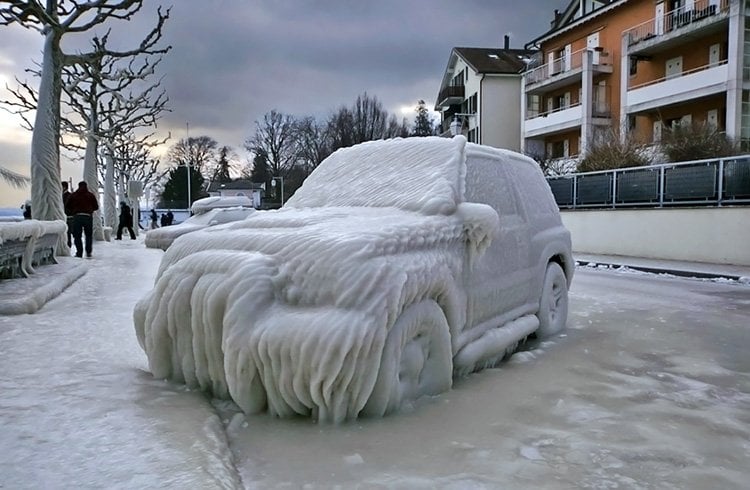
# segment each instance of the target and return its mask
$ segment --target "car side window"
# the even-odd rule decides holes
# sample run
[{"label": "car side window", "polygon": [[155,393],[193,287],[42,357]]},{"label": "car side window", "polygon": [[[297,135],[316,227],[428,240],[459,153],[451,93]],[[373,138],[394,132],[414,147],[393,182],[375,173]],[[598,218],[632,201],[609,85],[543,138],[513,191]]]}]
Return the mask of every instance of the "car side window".
[{"label": "car side window", "polygon": [[470,202],[481,203],[489,205],[495,209],[501,218],[521,215],[516,202],[515,195],[507,170],[502,162],[488,158],[480,157],[469,157],[467,161],[467,166],[465,188],[465,201]]},{"label": "car side window", "polygon": [[552,216],[558,214],[558,208],[549,191],[549,185],[544,177],[540,175],[540,170],[525,164],[517,164],[515,165],[510,165],[507,170],[515,182],[523,183],[518,190],[520,195],[523,206],[526,212],[532,219],[536,218]]}]

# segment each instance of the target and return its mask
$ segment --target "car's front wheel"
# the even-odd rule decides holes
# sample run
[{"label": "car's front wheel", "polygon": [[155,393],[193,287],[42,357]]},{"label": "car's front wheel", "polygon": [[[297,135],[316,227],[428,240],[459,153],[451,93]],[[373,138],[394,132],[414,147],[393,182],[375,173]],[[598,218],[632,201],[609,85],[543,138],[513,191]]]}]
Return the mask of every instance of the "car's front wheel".
[{"label": "car's front wheel", "polygon": [[387,335],[376,382],[372,393],[363,410],[363,415],[374,416],[381,416],[399,409],[403,404],[411,402],[424,395],[435,395],[450,389],[452,382],[452,359],[450,335],[446,318],[438,304],[431,300],[425,300],[405,308]]},{"label": "car's front wheel", "polygon": [[540,307],[537,316],[539,320],[539,326],[537,333],[537,338],[543,338],[555,335],[564,330],[566,325],[568,309],[568,297],[567,280],[564,272],[562,268],[559,264],[553,262],[547,265],[540,302]]}]

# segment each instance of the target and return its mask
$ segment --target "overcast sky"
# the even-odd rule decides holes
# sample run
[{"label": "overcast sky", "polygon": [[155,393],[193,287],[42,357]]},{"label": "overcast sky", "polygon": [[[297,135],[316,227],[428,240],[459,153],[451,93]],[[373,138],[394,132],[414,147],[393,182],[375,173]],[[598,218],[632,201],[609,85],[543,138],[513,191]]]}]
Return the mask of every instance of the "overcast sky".
[{"label": "overcast sky", "polygon": [[[160,66],[171,109],[158,124],[158,133],[173,135],[168,145],[185,136],[188,123],[190,136],[207,135],[243,154],[242,143],[254,132],[255,122],[272,109],[298,116],[310,115],[322,118],[343,105],[350,105],[363,91],[379,98],[390,112],[413,120],[416,101],[423,98],[432,108],[452,46],[502,47],[503,35],[510,34],[512,47],[520,47],[548,29],[554,8],[562,10],[568,2],[561,0],[382,0],[375,2],[360,0],[175,0],[165,31],[164,43],[174,46]],[[34,31],[12,26],[0,28],[0,98],[8,98],[5,83],[15,87],[14,76],[27,80],[24,70],[41,60],[42,36]],[[0,110],[0,165],[29,176],[30,135],[9,115]],[[140,42],[143,34],[154,25],[155,14],[146,8],[130,23],[111,21],[113,39],[124,44]],[[0,207],[16,207],[30,195],[30,189],[17,191],[0,182]],[[81,180],[82,164],[62,161],[63,179]],[[66,39],[69,50],[86,39]]]}]

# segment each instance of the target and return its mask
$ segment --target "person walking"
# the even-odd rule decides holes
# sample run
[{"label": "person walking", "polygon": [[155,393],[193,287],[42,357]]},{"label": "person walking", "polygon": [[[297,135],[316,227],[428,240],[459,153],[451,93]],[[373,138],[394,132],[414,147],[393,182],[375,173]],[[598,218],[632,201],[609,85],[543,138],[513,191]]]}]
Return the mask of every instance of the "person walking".
[{"label": "person walking", "polygon": [[[67,238],[67,244],[69,248],[72,246],[72,236],[73,220],[73,216],[66,211]],[[62,198],[64,209],[67,204],[67,201],[71,194],[69,190],[69,185],[67,181],[62,181]]]},{"label": "person walking", "polygon": [[66,214],[73,215],[73,237],[76,249],[76,257],[83,257],[84,247],[82,240],[82,234],[85,235],[85,248],[86,256],[90,258],[92,254],[93,230],[93,214],[99,207],[96,196],[89,191],[86,182],[82,181],[78,183],[78,189],[69,196],[65,209]]},{"label": "person walking", "polygon": [[157,221],[158,217],[156,212],[155,209],[151,209],[150,215],[150,219],[151,223],[150,224],[151,229],[155,229],[158,228]]},{"label": "person walking", "polygon": [[123,228],[127,229],[132,240],[135,240],[136,238],[133,227],[133,217],[131,209],[124,200],[120,203],[120,208],[119,223],[118,228],[116,236],[116,240],[121,240],[122,236]]}]

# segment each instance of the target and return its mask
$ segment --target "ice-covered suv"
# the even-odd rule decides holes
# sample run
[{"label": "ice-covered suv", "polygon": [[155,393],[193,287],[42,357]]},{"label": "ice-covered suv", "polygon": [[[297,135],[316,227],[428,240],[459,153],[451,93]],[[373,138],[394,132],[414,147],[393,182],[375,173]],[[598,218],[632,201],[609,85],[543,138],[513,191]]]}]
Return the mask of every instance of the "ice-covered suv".
[{"label": "ice-covered suv", "polygon": [[278,416],[303,415],[334,422],[363,415],[382,416],[423,395],[434,395],[451,388],[454,376],[493,365],[514,350],[518,342],[533,334],[548,336],[564,328],[567,315],[567,290],[574,272],[570,241],[547,183],[535,162],[517,153],[470,144],[461,136],[450,139],[431,137],[376,141],[337,151],[323,162],[281,210],[256,212],[244,220],[201,230],[179,237],[165,253],[152,291],[137,304],[134,314],[137,336],[156,378],[170,378],[235,401],[247,414],[266,410]]}]

